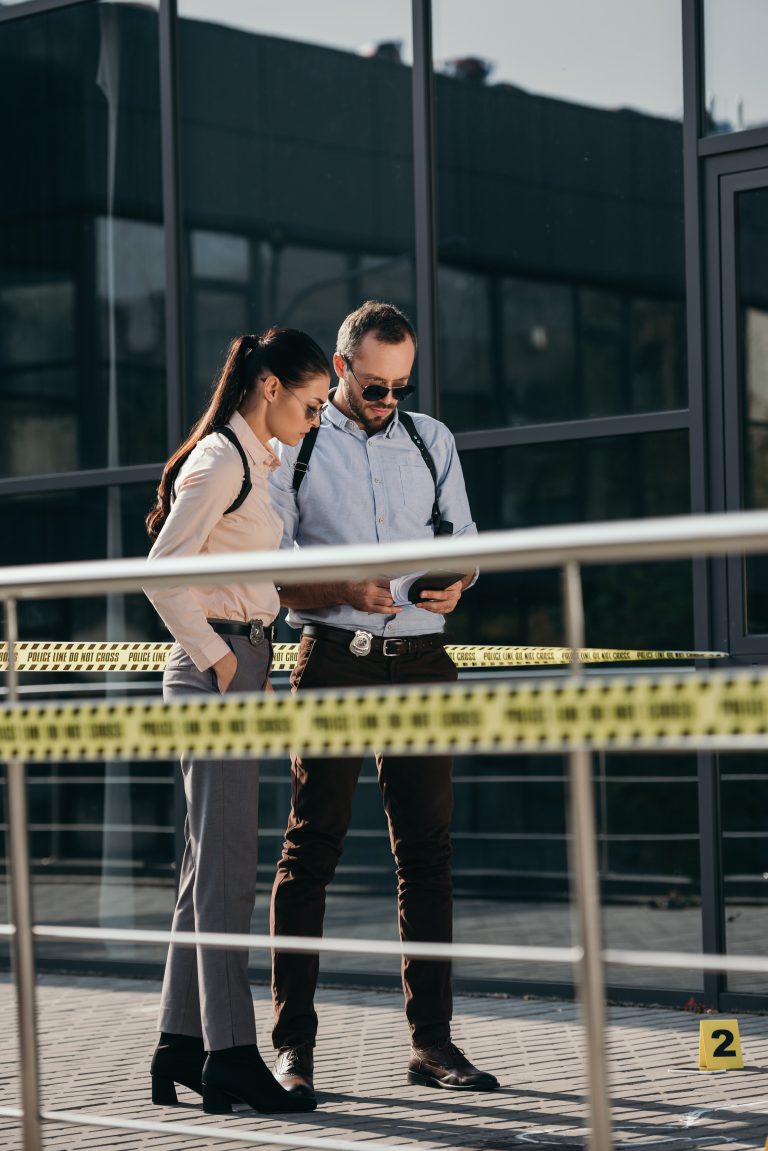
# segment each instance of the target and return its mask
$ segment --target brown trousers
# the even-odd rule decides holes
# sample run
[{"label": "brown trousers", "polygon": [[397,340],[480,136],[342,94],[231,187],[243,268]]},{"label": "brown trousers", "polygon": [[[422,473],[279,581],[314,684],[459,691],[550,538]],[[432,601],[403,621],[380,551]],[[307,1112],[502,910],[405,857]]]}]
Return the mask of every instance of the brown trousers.
[{"label": "brown trousers", "polygon": [[[452,812],[452,760],[446,756],[378,756],[376,764],[396,867],[400,938],[408,941],[450,942],[452,938],[452,890],[449,828]],[[352,800],[363,760],[359,757],[314,759],[295,757],[292,761],[292,804],[272,895],[271,926],[273,934],[322,937],[326,888],[335,872],[351,817]],[[455,682],[458,672],[443,647],[427,653],[389,657],[374,653],[361,658],[351,654],[345,645],[324,639],[303,637],[296,667],[291,679],[294,689]],[[273,959],[274,1047],[314,1043],[318,1022],[313,1003],[319,968],[318,955],[275,953]],[[450,961],[403,959],[402,974],[407,1018],[415,1046],[428,1046],[449,1039],[452,1004]]]}]

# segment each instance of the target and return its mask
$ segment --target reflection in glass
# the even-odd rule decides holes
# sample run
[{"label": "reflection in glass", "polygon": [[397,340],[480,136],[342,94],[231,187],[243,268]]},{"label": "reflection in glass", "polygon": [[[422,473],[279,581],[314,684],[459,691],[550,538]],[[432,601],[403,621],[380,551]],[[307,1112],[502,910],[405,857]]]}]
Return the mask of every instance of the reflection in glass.
[{"label": "reflection in glass", "polygon": [[301,0],[286,6],[225,0],[180,0],[181,93],[186,223],[190,238],[191,266],[187,424],[196,417],[230,338],[240,330],[260,331],[275,323],[304,329],[332,353],[341,319],[367,297],[384,297],[404,308],[414,319],[411,94],[411,12],[409,0],[380,5],[373,0],[319,5]]},{"label": "reflection in glass", "polygon": [[[531,944],[567,946],[572,943],[566,819],[567,790],[563,757],[458,758],[456,762],[457,799],[453,839],[454,879],[462,898],[457,901],[455,937],[458,941],[511,944],[523,937]],[[699,950],[701,942],[700,879],[696,756],[597,754],[592,756],[598,848],[598,864],[606,946],[629,948]],[[694,989],[701,986],[701,973],[618,968],[608,970],[609,982],[625,986]],[[560,982],[569,977],[559,965],[516,965],[513,974],[501,964],[469,961],[456,964],[458,975],[505,980],[509,977]]]},{"label": "reflection in glass", "polygon": [[[737,248],[737,314],[739,349],[739,376],[742,447],[742,506],[746,509],[768,509],[768,270],[768,189],[759,188],[738,193],[735,200]],[[746,559],[746,632],[753,634],[768,634],[768,557],[754,556]]]},{"label": "reflection in glass", "polygon": [[684,407],[686,403],[682,167],[682,58],[680,6],[661,0],[616,4],[611,0],[590,0],[585,5],[563,0],[516,6],[512,36],[507,5],[496,0],[477,0],[469,20],[463,0],[443,0],[434,6],[440,286],[441,414],[455,429],[478,429]]},{"label": "reflection in glass", "polygon": [[[93,488],[4,496],[0,504],[0,535],[5,540],[4,559],[8,564],[26,564],[101,559],[111,556],[143,556],[150,549],[143,521],[154,495],[155,485],[143,483],[109,489]],[[149,640],[166,638],[155,614],[144,595],[34,600],[19,602],[19,633],[22,640]],[[121,600],[124,608],[119,630],[108,631],[108,604]],[[119,553],[110,546],[116,538],[121,541]],[[71,675],[56,678],[62,682],[71,682]]]},{"label": "reflection in glass", "polygon": [[[727,952],[734,954],[760,954],[764,952],[766,930],[768,926],[768,838],[764,816],[768,799],[768,773],[763,755],[729,754],[720,756],[720,782],[723,874],[726,912],[725,917]],[[768,975],[729,972],[727,980],[729,990],[765,993],[768,989]]]},{"label": "reflection in glass", "polygon": [[164,333],[164,276],[160,170],[157,14],[152,8],[103,3],[77,6],[5,23],[0,41],[0,103],[15,114],[4,119],[0,134],[4,163],[0,201],[0,475],[22,475],[148,462],[165,456]]},{"label": "reflection in glass", "polygon": [[[115,761],[95,764],[51,764],[30,770],[29,799],[35,904],[38,921],[77,923],[89,926],[165,926],[173,898],[173,768],[170,763],[136,764]],[[153,497],[154,485],[145,483],[108,489],[92,488],[5,497],[0,504],[0,533],[6,541],[6,562],[22,564],[100,559],[111,555],[142,556],[149,550],[142,520]],[[39,600],[19,604],[19,631],[21,640],[168,640],[146,598],[140,594]],[[159,693],[159,675],[48,673],[21,673],[20,680],[27,703],[42,688],[41,698],[50,702],[52,688],[63,697],[109,698],[138,690],[143,694]],[[43,960],[78,958],[94,964],[108,958],[135,958],[144,963],[153,957],[144,950],[111,945],[47,944],[39,950]]]},{"label": "reflection in glass", "polygon": [[761,127],[768,123],[768,78],[766,74],[764,49],[768,38],[768,8],[762,0],[703,0],[706,102],[706,130],[708,134],[737,132],[745,129]]},{"label": "reflection in glass", "polygon": [[[480,530],[486,530],[688,513],[689,493],[687,434],[683,431],[493,449],[492,465],[487,449],[461,453],[473,514]],[[584,577],[587,641],[591,646],[689,649],[693,638],[690,565],[674,563],[585,568]],[[555,572],[483,574],[477,589],[468,591],[451,621],[451,632],[460,642],[510,644],[562,644],[564,640],[559,573]]]}]

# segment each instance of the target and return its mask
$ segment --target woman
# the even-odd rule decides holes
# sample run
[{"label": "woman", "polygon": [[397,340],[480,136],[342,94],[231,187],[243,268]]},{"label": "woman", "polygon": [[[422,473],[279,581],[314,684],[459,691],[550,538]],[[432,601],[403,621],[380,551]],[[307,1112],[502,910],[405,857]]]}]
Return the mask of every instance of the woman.
[{"label": "woman", "polygon": [[[318,419],[329,394],[330,364],[313,339],[298,330],[273,328],[261,336],[243,335],[232,341],[207,410],[166,465],[146,527],[153,542],[150,558],[279,548],[283,527],[268,498],[268,472],[280,464],[268,441],[273,437],[295,446]],[[247,952],[171,946],[166,964],[159,1022],[161,1037],[151,1063],[153,1103],[176,1104],[175,1082],[202,1093],[205,1112],[228,1112],[236,1100],[262,1111],[310,1111],[312,1101],[286,1092],[272,1077],[257,1050],[252,997],[247,975]],[[258,767],[254,761],[181,758],[186,802],[185,845],[173,930],[184,931],[248,933],[254,904],[257,863]],[[146,593],[176,641],[163,676],[164,699],[191,693],[212,694],[262,690],[266,685],[271,659],[271,626],[280,606],[274,584],[263,582],[154,589]]]}]

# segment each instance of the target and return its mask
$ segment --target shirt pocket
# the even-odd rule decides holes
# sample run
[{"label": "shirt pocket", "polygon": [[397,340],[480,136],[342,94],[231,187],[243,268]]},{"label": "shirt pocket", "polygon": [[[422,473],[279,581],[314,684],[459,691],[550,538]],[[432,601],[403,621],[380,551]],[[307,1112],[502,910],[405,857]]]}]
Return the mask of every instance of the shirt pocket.
[{"label": "shirt pocket", "polygon": [[419,509],[423,508],[425,521],[430,516],[435,496],[435,489],[432,477],[426,465],[422,464],[399,464],[402,502],[413,511],[418,513]]}]

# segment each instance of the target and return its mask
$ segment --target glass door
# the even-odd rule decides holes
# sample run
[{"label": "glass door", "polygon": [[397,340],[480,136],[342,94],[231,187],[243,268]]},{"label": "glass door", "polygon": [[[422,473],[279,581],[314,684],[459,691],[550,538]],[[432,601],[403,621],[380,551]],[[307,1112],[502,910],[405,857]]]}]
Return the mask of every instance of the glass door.
[{"label": "glass door", "polygon": [[[715,497],[712,508],[730,511],[768,509],[768,157],[762,149],[738,158],[738,171],[733,158],[719,158],[718,166],[732,169],[716,172],[716,213],[710,213],[710,223],[718,226],[719,244],[709,249],[720,254],[716,286],[720,305],[709,314],[719,331],[719,340],[712,338],[710,361],[714,386],[710,396],[710,437],[714,447],[719,439],[722,452],[722,502]],[[768,555],[731,558],[726,565],[727,604],[729,652],[743,663],[768,654]]]}]

